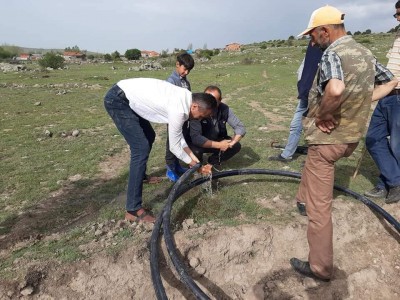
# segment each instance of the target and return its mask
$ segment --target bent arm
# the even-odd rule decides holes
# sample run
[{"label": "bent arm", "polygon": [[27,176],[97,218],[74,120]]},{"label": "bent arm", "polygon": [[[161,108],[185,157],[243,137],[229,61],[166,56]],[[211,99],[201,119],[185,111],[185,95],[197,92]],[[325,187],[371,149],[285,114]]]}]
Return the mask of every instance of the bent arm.
[{"label": "bent arm", "polygon": [[393,79],[393,80],[383,84],[375,86],[372,97],[372,101],[376,101],[386,96],[397,86],[399,82],[397,79]]},{"label": "bent arm", "polygon": [[337,125],[337,121],[334,117],[333,114],[341,104],[342,96],[345,89],[344,81],[334,78],[329,80],[325,88],[324,94],[322,99],[321,104],[315,118],[315,125],[322,131],[326,133],[330,133]]}]

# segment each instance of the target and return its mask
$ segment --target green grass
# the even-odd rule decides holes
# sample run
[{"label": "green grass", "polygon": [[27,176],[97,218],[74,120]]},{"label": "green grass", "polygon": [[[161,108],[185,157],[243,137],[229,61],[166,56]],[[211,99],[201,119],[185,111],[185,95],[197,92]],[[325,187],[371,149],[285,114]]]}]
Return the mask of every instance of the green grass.
[{"label": "green grass", "polygon": [[[122,79],[132,77],[149,77],[166,79],[173,70],[172,66],[159,71],[132,72],[127,69],[132,65],[118,62],[110,64],[93,64],[71,65],[65,70],[0,73],[0,132],[1,136],[0,155],[0,234],[6,234],[12,230],[21,214],[41,205],[49,205],[66,219],[73,219],[86,210],[95,214],[101,219],[120,219],[123,214],[123,204],[109,203],[125,189],[128,173],[128,162],[115,179],[103,181],[96,177],[99,173],[99,163],[121,152],[127,145],[103,108],[103,96],[112,85]],[[236,158],[226,164],[226,168],[253,168],[282,169],[284,165],[268,161],[267,157],[280,152],[270,147],[271,141],[286,142],[290,121],[297,103],[296,72],[305,52],[306,41],[294,41],[294,47],[285,46],[261,49],[261,44],[247,45],[243,52],[231,53],[224,52],[205,63],[197,63],[189,76],[193,92],[201,91],[209,84],[221,86],[224,98],[246,126],[248,133],[242,141],[243,148]],[[272,198],[279,194],[285,196],[284,201],[291,201],[297,189],[297,181],[265,176],[223,178],[224,185],[214,197],[210,198],[195,189],[179,199],[174,208],[174,219],[178,222],[186,218],[193,218],[201,224],[212,220],[232,225],[244,222],[255,222],[261,214],[263,222],[283,222],[288,219],[271,209],[262,208],[255,200],[259,197]],[[342,159],[337,163],[336,182],[359,193],[371,188],[375,182],[378,172],[370,157],[366,154],[358,176],[351,178],[362,149],[362,144],[349,159]],[[2,263],[0,269],[8,269],[16,257],[26,255],[39,258],[49,255],[63,261],[73,261],[81,257],[67,229],[66,239],[52,243],[39,243],[25,249],[18,250]],[[393,34],[372,35],[355,37],[372,51],[383,64],[387,63],[386,54],[393,41]],[[159,134],[152,151],[148,165],[149,172],[158,175],[164,175],[165,126],[154,125]],[[144,190],[144,202],[158,213],[162,208],[171,186],[170,182],[165,181],[159,185],[145,185]],[[62,188],[69,177],[80,173],[83,179],[70,185],[68,192],[56,199],[62,204],[55,205],[50,194]],[[36,229],[44,234],[62,230],[62,223],[43,222]],[[289,165],[291,171],[299,171],[303,156]],[[79,129],[80,136],[64,138],[60,135]],[[131,233],[123,231],[120,238],[129,238]],[[53,137],[47,137],[44,130],[52,131]],[[34,63],[27,68],[36,69]],[[172,63],[167,60],[164,64],[168,66]],[[35,105],[40,100],[41,106]],[[59,91],[67,93],[58,95]]]}]

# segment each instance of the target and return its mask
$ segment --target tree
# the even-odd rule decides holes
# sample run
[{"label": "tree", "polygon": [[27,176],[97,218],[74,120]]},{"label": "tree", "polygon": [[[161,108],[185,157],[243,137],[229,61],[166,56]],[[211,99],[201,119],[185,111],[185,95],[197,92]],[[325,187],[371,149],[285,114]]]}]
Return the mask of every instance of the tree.
[{"label": "tree", "polygon": [[104,55],[104,60],[107,61],[112,61],[112,56],[111,55],[107,53],[107,54]]},{"label": "tree", "polygon": [[354,31],[354,35],[361,35],[361,32],[360,31],[356,31],[355,33]]},{"label": "tree", "polygon": [[69,51],[80,52],[80,48],[76,45],[72,47],[69,47],[65,48],[65,51]]},{"label": "tree", "polygon": [[347,35],[352,35],[351,31],[347,31]]},{"label": "tree", "polygon": [[125,55],[125,57],[129,60],[139,60],[141,56],[141,52],[140,50],[135,48],[136,49],[130,49],[126,50]]},{"label": "tree", "polygon": [[161,58],[165,58],[169,56],[168,55],[169,49],[164,49],[166,50],[162,50],[160,56]]},{"label": "tree", "polygon": [[65,61],[63,57],[53,52],[47,52],[43,57],[43,58],[39,60],[39,64],[43,69],[46,68],[51,68],[55,69],[62,68],[64,65],[64,61]]},{"label": "tree", "polygon": [[111,56],[113,60],[119,60],[120,58],[120,53],[117,51],[116,51],[112,53]]},{"label": "tree", "polygon": [[362,34],[371,34],[372,31],[369,29],[368,29]]},{"label": "tree", "polygon": [[296,38],[292,35],[290,36],[289,36],[288,40],[294,40]]}]

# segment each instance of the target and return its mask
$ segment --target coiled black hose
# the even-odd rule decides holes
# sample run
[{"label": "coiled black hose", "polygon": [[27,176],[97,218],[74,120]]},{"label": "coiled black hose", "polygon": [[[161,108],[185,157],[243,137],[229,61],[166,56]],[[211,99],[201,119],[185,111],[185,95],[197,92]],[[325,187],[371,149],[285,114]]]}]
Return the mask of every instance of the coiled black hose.
[{"label": "coiled black hose", "polygon": [[[187,178],[195,172],[200,166],[198,163],[196,166],[186,172],[174,185],[168,197],[167,202],[162,211],[157,218],[152,234],[150,243],[151,245],[150,251],[151,253],[150,258],[151,272],[153,284],[156,293],[157,299],[168,299],[162,282],[158,263],[159,253],[158,243],[161,230],[161,224],[163,225],[164,233],[164,239],[167,246],[168,252],[181,280],[197,299],[210,299],[198,286],[189,275],[184,265],[180,259],[176,248],[170,228],[170,219],[173,202],[179,198],[183,194],[194,187],[203,183],[209,180],[209,178],[199,178],[185,185],[183,185]],[[338,185],[334,185],[334,189],[345,193],[360,201],[380,215],[400,233],[400,223],[381,207],[364,196]],[[295,178],[301,178],[301,174],[293,172],[276,170],[260,169],[243,169],[239,170],[233,170],[218,172],[213,175],[213,179],[232,176],[256,174],[273,175]]]}]

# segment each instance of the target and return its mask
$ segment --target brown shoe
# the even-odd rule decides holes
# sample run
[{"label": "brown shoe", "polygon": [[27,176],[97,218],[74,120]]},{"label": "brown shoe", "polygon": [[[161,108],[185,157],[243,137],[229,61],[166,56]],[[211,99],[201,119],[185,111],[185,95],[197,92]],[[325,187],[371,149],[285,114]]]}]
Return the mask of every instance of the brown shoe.
[{"label": "brown shoe", "polygon": [[132,212],[127,211],[125,215],[125,220],[131,222],[144,222],[153,223],[155,222],[155,218],[150,210],[147,210],[143,208],[140,208],[139,210]]},{"label": "brown shoe", "polygon": [[148,184],[156,184],[161,183],[163,179],[161,177],[151,176],[145,175],[145,178],[143,179],[143,183]]}]

